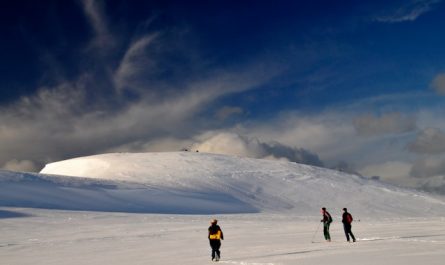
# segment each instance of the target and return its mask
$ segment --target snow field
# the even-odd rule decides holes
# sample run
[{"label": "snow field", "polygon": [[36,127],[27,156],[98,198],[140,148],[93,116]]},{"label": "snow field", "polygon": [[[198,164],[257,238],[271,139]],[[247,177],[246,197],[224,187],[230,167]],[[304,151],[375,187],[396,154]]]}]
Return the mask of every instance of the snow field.
[{"label": "snow field", "polygon": [[215,215],[168,215],[84,212],[49,210],[3,208],[2,210],[19,214],[26,217],[0,219],[0,259],[4,265],[74,264],[136,264],[166,265],[173,264],[211,264],[207,233],[210,218],[217,217],[226,239],[222,242],[222,264],[284,264],[321,264],[327,262],[331,264],[442,264],[445,257],[445,233],[443,229],[445,220],[441,218],[394,219],[356,222],[353,226],[353,231],[359,240],[357,243],[346,243],[340,222],[333,222],[331,230],[333,242],[329,243],[324,242],[321,229],[317,233],[315,243],[310,242],[317,227],[319,216],[301,218],[288,215],[273,214]]},{"label": "snow field", "polygon": [[[410,190],[402,189],[362,177],[332,170],[287,162],[245,158],[222,155],[186,152],[173,152],[171,153],[116,153],[77,158],[48,164],[40,173],[73,176],[70,181],[74,183],[74,178],[83,177],[92,180],[118,183],[115,190],[101,189],[120,212],[127,205],[132,205],[127,211],[158,213],[182,213],[197,214],[220,213],[286,212],[298,215],[312,215],[314,211],[324,206],[330,209],[341,209],[345,207],[352,209],[356,216],[364,217],[445,216],[445,198]],[[128,182],[133,183],[133,187],[128,188]]]},{"label": "snow field", "polygon": [[[0,171],[0,264],[11,265],[97,265],[101,264],[158,265],[180,264],[187,265],[211,264],[207,232],[210,220],[217,217],[224,233],[221,263],[252,265],[358,264],[427,265],[443,264],[445,257],[445,201],[443,197],[395,187],[362,177],[326,169],[291,163],[188,152],[171,153],[129,154],[110,154],[72,159],[47,165],[41,174]],[[358,239],[357,243],[346,243],[341,222],[341,210],[346,206],[355,218],[352,229]],[[320,223],[319,208],[326,206],[334,219],[331,229],[332,243],[324,242]]]}]

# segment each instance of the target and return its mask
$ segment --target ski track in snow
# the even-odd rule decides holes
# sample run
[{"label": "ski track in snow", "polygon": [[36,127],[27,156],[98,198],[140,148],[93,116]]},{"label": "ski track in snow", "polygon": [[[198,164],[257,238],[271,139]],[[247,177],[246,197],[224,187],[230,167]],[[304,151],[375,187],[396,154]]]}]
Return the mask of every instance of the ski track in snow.
[{"label": "ski track in snow", "polygon": [[392,237],[384,237],[364,238],[358,238],[357,241],[403,241],[410,242],[408,241],[415,242],[434,243],[438,243],[442,244],[444,242],[442,241],[431,240],[423,239],[417,239],[420,238],[428,238],[441,237],[445,236],[445,234],[437,234],[435,235],[413,236],[409,236],[403,237],[404,236],[396,237],[398,236]]},{"label": "ski track in snow", "polygon": [[254,263],[246,262],[230,261],[219,261],[219,263],[229,264],[233,264],[248,265],[276,265],[276,263]]}]

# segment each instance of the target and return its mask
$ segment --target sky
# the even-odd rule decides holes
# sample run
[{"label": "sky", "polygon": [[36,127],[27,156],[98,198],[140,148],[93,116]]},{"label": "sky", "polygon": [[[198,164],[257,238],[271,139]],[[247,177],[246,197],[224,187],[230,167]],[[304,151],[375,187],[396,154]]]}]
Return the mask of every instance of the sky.
[{"label": "sky", "polygon": [[354,172],[398,185],[445,193],[445,35],[445,0],[367,1],[196,1],[50,0],[34,1],[17,0],[0,3],[0,168],[21,171],[38,171],[47,163],[75,157],[112,152],[149,152],[189,150],[293,161]]}]

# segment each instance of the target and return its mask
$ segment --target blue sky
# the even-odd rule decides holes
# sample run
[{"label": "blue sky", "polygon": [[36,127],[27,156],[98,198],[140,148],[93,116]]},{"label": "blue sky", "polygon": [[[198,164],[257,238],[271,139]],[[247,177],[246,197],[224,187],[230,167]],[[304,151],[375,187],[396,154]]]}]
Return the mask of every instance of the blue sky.
[{"label": "blue sky", "polygon": [[368,176],[380,176],[382,180],[402,185],[445,192],[445,122],[443,118],[445,98],[445,36],[442,32],[445,25],[445,2],[438,0],[384,1],[99,1],[89,0],[53,1],[11,1],[0,5],[0,59],[0,142],[0,167],[15,170],[37,170],[46,163],[72,157],[108,152],[176,151],[185,148],[263,158],[283,159],[350,170]]}]

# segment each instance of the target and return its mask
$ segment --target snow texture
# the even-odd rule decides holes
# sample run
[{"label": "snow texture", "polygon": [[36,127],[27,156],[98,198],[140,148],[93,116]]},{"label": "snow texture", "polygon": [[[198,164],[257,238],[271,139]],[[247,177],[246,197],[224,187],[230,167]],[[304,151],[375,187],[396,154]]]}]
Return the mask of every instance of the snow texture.
[{"label": "snow texture", "polygon": [[[328,263],[333,265],[368,264],[416,265],[421,264],[436,265],[443,264],[445,241],[444,225],[445,205],[444,198],[386,185],[374,180],[326,169],[292,163],[197,153],[182,152],[178,153],[110,154],[72,159],[47,165],[40,174],[0,171],[0,263],[11,265],[50,265],[54,264],[76,265],[119,264],[184,265],[211,264],[207,233],[210,219],[217,218],[226,238],[222,243],[222,264],[263,265],[303,265]],[[340,218],[342,207],[348,207],[354,217],[352,230],[358,239],[356,243],[346,243]],[[335,219],[331,227],[332,242],[328,243],[323,240],[319,208],[326,205]]]},{"label": "snow texture", "polygon": [[365,218],[378,218],[408,216],[414,217],[433,216],[445,216],[445,202],[443,197],[436,197],[415,191],[398,188],[358,176],[327,169],[288,162],[254,159],[221,155],[187,152],[170,153],[108,154],[77,158],[49,164],[38,174],[19,174],[8,172],[0,172],[0,206],[31,207],[56,209],[156,213],[197,214],[246,213],[264,212],[273,213],[288,213],[311,216],[323,206],[336,212],[345,207]]},{"label": "snow texture", "polygon": [[351,265],[355,264],[366,265],[384,264],[399,265],[442,265],[445,257],[445,234],[443,228],[444,218],[435,218],[395,219],[372,221],[353,221],[353,231],[358,239],[357,243],[346,243],[340,221],[334,221],[331,227],[332,243],[324,242],[321,229],[315,234],[319,221],[319,215],[307,219],[289,214],[252,214],[207,216],[195,215],[169,215],[86,212],[9,208],[8,211],[27,216],[22,218],[0,218],[0,263],[7,265],[98,265],[102,264],[113,265],[127,264],[132,265],[191,265],[214,264],[210,260],[210,249],[207,238],[207,228],[211,218],[217,217],[225,237],[221,249],[222,257],[221,264],[263,265],[310,265],[314,264]]}]

